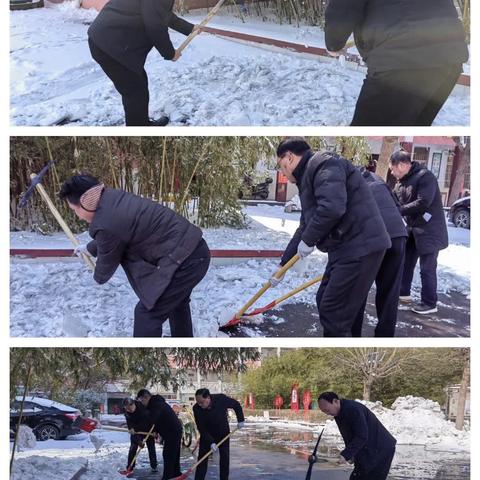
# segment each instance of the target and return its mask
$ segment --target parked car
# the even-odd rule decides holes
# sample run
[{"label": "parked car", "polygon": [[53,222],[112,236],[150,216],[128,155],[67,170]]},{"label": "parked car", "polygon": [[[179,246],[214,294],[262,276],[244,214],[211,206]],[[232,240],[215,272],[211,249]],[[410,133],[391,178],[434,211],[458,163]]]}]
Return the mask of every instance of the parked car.
[{"label": "parked car", "polygon": [[[77,419],[81,416],[81,412],[77,409],[51,400],[39,397],[28,396],[25,399],[22,417],[22,423],[30,427],[39,441],[50,440],[48,439],[59,440],[65,439],[67,436],[77,434],[82,431],[77,427],[78,423]],[[15,432],[18,424],[22,400],[23,396],[17,396],[11,405],[10,410],[10,432]]]},{"label": "parked car", "polygon": [[454,202],[451,206],[448,215],[448,219],[457,227],[465,228],[470,229],[470,196],[464,197]]}]

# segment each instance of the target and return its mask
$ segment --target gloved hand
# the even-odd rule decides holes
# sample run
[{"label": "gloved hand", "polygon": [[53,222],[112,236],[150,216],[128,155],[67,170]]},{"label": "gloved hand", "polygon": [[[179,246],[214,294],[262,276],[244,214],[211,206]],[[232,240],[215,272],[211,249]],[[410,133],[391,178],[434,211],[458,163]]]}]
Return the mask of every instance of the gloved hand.
[{"label": "gloved hand", "polygon": [[218,450],[218,445],[217,447],[216,443],[212,443],[210,446],[210,448],[213,452],[217,452]]},{"label": "gloved hand", "polygon": [[240,429],[244,428],[245,424],[245,423],[243,420],[242,422],[238,422],[237,424],[237,428]]},{"label": "gloved hand", "polygon": [[272,287],[276,287],[284,278],[285,275],[283,275],[279,278],[278,278],[273,275],[272,276],[269,280],[270,283]]},{"label": "gloved hand", "polygon": [[311,246],[313,247],[308,246],[303,240],[299,242],[297,253],[300,257],[301,259],[305,258],[311,254],[314,250],[315,247]]},{"label": "gloved hand", "polygon": [[131,428],[128,430],[129,434],[134,435],[135,433],[135,429],[133,428]]},{"label": "gloved hand", "polygon": [[89,255],[89,253],[87,249],[87,244],[79,244],[74,250],[74,254],[81,258],[83,254]]}]

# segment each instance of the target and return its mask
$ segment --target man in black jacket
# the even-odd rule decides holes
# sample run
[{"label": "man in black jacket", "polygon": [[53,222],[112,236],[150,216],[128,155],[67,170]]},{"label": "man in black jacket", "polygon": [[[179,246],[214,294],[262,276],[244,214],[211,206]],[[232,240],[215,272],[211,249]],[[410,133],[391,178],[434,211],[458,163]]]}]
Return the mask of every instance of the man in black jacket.
[{"label": "man in black jacket", "polygon": [[145,441],[146,435],[135,432],[149,432],[153,425],[151,417],[148,410],[144,407],[142,403],[131,398],[125,398],[123,404],[127,425],[130,435],[130,447],[128,455],[127,471],[130,467],[132,471],[135,467],[135,463],[132,462],[139,448],[143,448],[144,442],[148,449],[150,465],[152,472],[157,472],[157,460],[154,435],[149,436]]},{"label": "man in black jacket", "polygon": [[[233,409],[236,415],[238,424],[238,428],[243,428],[245,420],[242,407],[238,401],[223,394],[215,394],[211,395],[208,389],[203,388],[198,390],[195,395],[196,403],[193,408],[194,417],[200,436],[200,444],[198,458],[202,458],[210,450],[219,451],[220,457],[220,480],[228,480],[229,476],[229,439],[217,447],[216,444],[230,433],[228,418],[228,409]],[[206,476],[208,464],[208,459],[197,467],[195,476],[195,480],[203,480]]]},{"label": "man in black jacket", "polygon": [[189,35],[196,27],[188,22],[177,17],[172,11],[174,0],[109,0],[90,27],[88,31],[90,49],[92,56],[111,80],[122,98],[127,126],[162,126],[168,124],[168,117],[163,117],[156,121],[149,121],[148,108],[149,101],[148,78],[144,67],[148,53],[155,47],[165,60],[177,61],[180,56],[175,50],[170,39],[168,31],[169,27],[185,35]]},{"label": "man in black jacket", "polygon": [[416,263],[420,259],[421,295],[421,302],[412,307],[412,311],[418,314],[428,314],[437,312],[437,260],[439,251],[448,247],[448,234],[441,196],[437,179],[434,174],[417,162],[412,161],[409,153],[402,150],[392,154],[390,161],[390,169],[398,181],[393,191],[401,204],[400,211],[407,224],[409,234],[406,247],[405,265],[400,294],[403,301],[409,303],[411,300],[410,293]]},{"label": "man in black jacket", "polygon": [[[391,247],[391,242],[373,195],[359,170],[350,162],[333,153],[325,152],[314,153],[304,139],[295,137],[282,141],[277,149],[278,165],[286,177],[298,187],[302,208],[300,225],[287,247],[281,259],[282,266],[297,253],[303,258],[312,253],[315,247],[328,254],[328,262],[317,295],[318,314],[326,336],[351,336],[353,323],[376,276],[386,250]],[[270,282],[275,285],[275,278]]]},{"label": "man in black jacket", "polygon": [[469,59],[464,29],[452,0],[329,0],[325,20],[325,39],[327,49],[337,55],[344,47],[350,35],[354,33],[356,46],[368,67],[368,72],[359,96],[351,126],[430,126],[454,87],[462,71],[462,64]]},{"label": "man in black jacket", "polygon": [[355,467],[350,480],[386,480],[388,475],[395,452],[396,439],[392,436],[372,412],[364,405],[356,401],[341,399],[333,392],[323,392],[318,399],[319,408],[325,414],[333,416],[344,441],[346,447],[340,454],[339,463],[353,463]]},{"label": "man in black jacket", "polygon": [[162,480],[169,480],[181,475],[180,462],[180,456],[183,427],[181,422],[176,414],[170,406],[161,395],[152,395],[147,389],[142,389],[137,393],[137,398],[149,412],[151,420],[155,425],[155,430],[161,437],[163,441],[163,473]]},{"label": "man in black jacket", "polygon": [[60,198],[65,199],[78,217],[88,222],[90,235],[94,240],[87,245],[88,252],[97,258],[94,279],[98,284],[104,284],[113,276],[118,267],[122,266],[133,289],[140,300],[135,308],[134,337],[162,337],[162,323],[169,319],[172,337],[192,337],[193,333],[190,305],[190,296],[193,289],[205,276],[210,262],[210,252],[200,229],[168,208],[150,200],[119,190],[105,188],[95,177],[85,174],[75,176],[64,183],[60,192]]},{"label": "man in black jacket", "polygon": [[[399,211],[400,205],[388,186],[381,178],[365,168],[362,173],[364,179],[370,187],[391,240],[392,245],[386,252],[375,280],[376,290],[376,308],[378,321],[375,331],[375,337],[394,337],[397,319],[400,288],[403,274],[407,233],[405,226]],[[352,331],[352,336],[361,337],[365,306],[367,301],[367,297],[356,318]]]}]

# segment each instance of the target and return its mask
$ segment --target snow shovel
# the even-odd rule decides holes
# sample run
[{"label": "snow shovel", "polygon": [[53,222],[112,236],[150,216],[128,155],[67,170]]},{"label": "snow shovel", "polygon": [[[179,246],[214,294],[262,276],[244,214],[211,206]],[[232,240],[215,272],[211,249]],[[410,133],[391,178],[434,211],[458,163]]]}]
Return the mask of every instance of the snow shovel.
[{"label": "snow shovel", "polygon": [[323,275],[322,275],[308,281],[291,291],[279,298],[273,301],[267,305],[263,307],[258,308],[248,313],[244,313],[241,317],[248,317],[257,315],[263,313],[272,309],[291,297],[302,291],[319,282],[323,279]]},{"label": "snow shovel", "polygon": [[225,0],[219,0],[217,4],[212,8],[208,14],[187,37],[183,42],[177,49],[177,54],[182,53],[185,49],[200,32],[201,34],[201,28],[207,25],[214,16],[218,13],[220,9],[224,4]]},{"label": "snow shovel", "polygon": [[[262,287],[228,322],[218,328],[221,330],[226,329],[236,326],[241,320],[241,318],[248,309],[273,285],[268,280]],[[296,254],[282,267],[274,274],[274,278],[281,279],[283,276],[300,258],[298,254]]]},{"label": "snow shovel", "polygon": [[[49,208],[51,212],[67,236],[76,248],[79,246],[79,242],[68,226],[46,191],[41,182],[43,177],[54,162],[50,161],[38,174],[32,173],[30,176],[32,183],[27,191],[24,195],[19,205],[21,208],[25,207],[29,199],[33,193],[33,190],[36,189]],[[82,253],[81,257],[88,267],[93,271],[95,270],[95,264],[90,256],[85,253]]]},{"label": "snow shovel", "polygon": [[323,428],[316,443],[315,447],[312,453],[312,455],[310,455],[308,459],[309,465],[306,476],[306,480],[310,480],[312,474],[313,466],[317,461],[318,460],[317,456],[317,452],[320,441],[324,431],[324,428]]},{"label": "snow shovel", "polygon": [[127,469],[119,472],[122,475],[127,477],[133,473],[135,463],[141,451],[144,447],[149,436],[155,435],[153,431],[156,425],[152,425],[151,429],[149,431],[146,435],[142,442],[143,443],[139,446],[135,455]]},{"label": "snow shovel", "polygon": [[[200,459],[185,472],[181,474],[181,475],[168,480],[186,480],[191,473],[204,461],[212,454],[215,453],[211,450],[208,452]],[[217,443],[216,444],[218,448],[221,445],[233,435],[238,429],[235,429]]]}]

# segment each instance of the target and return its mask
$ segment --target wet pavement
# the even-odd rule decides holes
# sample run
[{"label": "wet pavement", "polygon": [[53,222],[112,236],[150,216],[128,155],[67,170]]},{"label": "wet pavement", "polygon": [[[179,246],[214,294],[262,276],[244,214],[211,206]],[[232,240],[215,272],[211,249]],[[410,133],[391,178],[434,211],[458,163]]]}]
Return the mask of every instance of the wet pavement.
[{"label": "wet pavement", "polygon": [[[396,337],[468,337],[470,333],[470,300],[465,296],[456,292],[450,292],[449,295],[439,294],[438,312],[430,315],[417,315],[402,305],[398,313],[396,333]],[[255,322],[249,324],[248,320],[242,325],[229,332],[229,336],[238,337],[265,336],[270,337],[302,337],[323,336],[323,331],[318,318],[318,311],[315,304],[293,303],[284,305],[263,314],[263,322],[259,323]],[[363,336],[368,337],[374,336],[374,329],[377,322],[376,318],[375,299],[374,292],[371,292],[368,300],[363,330]],[[311,300],[314,301],[314,293]]]},{"label": "wet pavement", "polygon": [[[230,476],[231,480],[248,480],[274,478],[278,480],[304,480],[308,467],[308,456],[311,452],[318,436],[318,431],[298,431],[263,425],[254,425],[246,428],[232,437],[231,448],[231,461]],[[457,453],[430,451],[421,446],[399,446],[388,480],[430,479],[435,480],[463,480],[470,479],[470,469],[468,453]],[[322,439],[318,453],[319,461],[313,468],[312,480],[348,480],[352,469],[351,467],[339,467],[331,464],[338,452],[335,446]],[[145,464],[147,458],[141,458],[134,476],[137,480],[159,480],[161,476],[161,466],[159,473],[152,474]],[[218,480],[218,456],[215,455],[209,466],[206,480]],[[183,471],[197,461],[195,457],[183,449],[181,462]],[[189,478],[194,479],[194,473]]]}]

